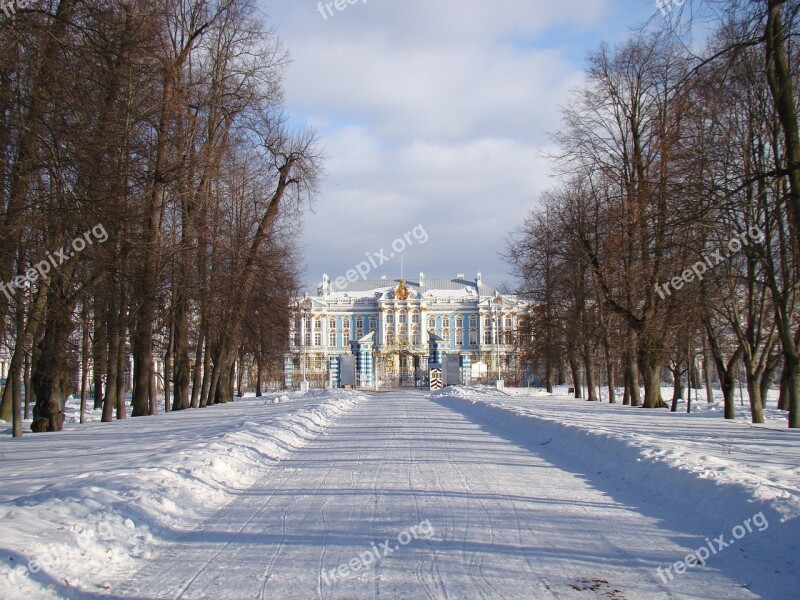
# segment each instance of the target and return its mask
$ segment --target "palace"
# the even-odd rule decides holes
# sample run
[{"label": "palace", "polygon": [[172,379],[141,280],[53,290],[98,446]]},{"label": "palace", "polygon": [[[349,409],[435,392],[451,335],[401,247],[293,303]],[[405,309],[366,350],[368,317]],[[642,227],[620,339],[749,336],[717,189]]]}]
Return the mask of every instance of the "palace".
[{"label": "palace", "polygon": [[[483,284],[481,274],[474,279],[466,279],[462,273],[453,278],[427,278],[421,272],[417,280],[360,280],[335,287],[326,274],[314,294],[306,294],[294,302],[290,336],[290,349],[285,358],[285,383],[288,388],[355,385],[361,387],[421,386],[428,384],[428,368],[430,363],[458,364],[460,383],[492,382],[496,379],[518,381],[521,377],[515,336],[525,312],[525,303],[514,296],[501,294],[496,290]],[[345,373],[352,368],[355,373],[355,382]]]}]

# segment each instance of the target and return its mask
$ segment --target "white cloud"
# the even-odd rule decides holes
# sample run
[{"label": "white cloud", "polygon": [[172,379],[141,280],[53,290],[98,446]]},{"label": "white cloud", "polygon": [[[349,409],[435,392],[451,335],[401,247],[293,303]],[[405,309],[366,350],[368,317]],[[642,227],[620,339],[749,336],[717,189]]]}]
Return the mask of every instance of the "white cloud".
[{"label": "white cloud", "polygon": [[[266,8],[294,59],[287,70],[286,93],[288,109],[318,127],[327,158],[325,176],[314,214],[307,216],[305,231],[309,283],[316,282],[324,271],[338,275],[418,224],[423,224],[431,237],[427,244],[409,249],[404,258],[408,273],[424,270],[431,276],[483,270],[485,281],[496,285],[509,278],[498,252],[503,252],[508,231],[519,224],[548,182],[549,163],[541,157],[549,142],[547,134],[558,127],[559,107],[582,79],[581,66],[575,59],[586,32],[612,27],[607,0],[563,0],[559,2],[504,0],[496,2],[445,0],[370,0],[353,4],[324,21],[314,0],[284,0]],[[394,262],[383,271],[390,276],[399,275],[399,263]]]}]

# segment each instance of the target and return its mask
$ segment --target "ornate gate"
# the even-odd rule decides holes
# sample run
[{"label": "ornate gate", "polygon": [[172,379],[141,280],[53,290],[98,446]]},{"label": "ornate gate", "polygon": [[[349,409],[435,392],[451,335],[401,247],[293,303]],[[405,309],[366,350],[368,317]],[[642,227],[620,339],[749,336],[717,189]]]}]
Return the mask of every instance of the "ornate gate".
[{"label": "ornate gate", "polygon": [[378,366],[378,377],[383,387],[416,387],[425,385],[427,381],[426,365],[423,365],[423,357],[409,352],[394,352],[381,357]]}]

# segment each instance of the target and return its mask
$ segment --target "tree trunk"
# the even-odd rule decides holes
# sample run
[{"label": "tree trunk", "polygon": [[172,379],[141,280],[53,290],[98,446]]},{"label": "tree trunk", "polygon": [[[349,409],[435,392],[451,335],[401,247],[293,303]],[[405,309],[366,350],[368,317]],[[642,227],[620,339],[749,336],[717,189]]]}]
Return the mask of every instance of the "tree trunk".
[{"label": "tree trunk", "polygon": [[230,377],[229,377],[231,389],[230,390],[230,396],[226,397],[222,397],[219,401],[222,403],[230,402],[233,401],[233,384],[235,380],[237,373],[237,364],[235,360],[234,360],[230,368]]},{"label": "tree trunk", "polygon": [[[132,413],[133,417],[147,416],[151,414],[150,405],[150,387],[153,374],[152,329],[152,315],[149,308],[141,308],[137,319],[149,319],[147,323],[138,322],[133,337],[133,355],[134,363],[133,384]],[[152,305],[152,301],[142,301],[142,304]]]},{"label": "tree trunk", "polygon": [[185,290],[177,290],[174,323],[175,345],[174,388],[173,410],[183,410],[190,407],[189,385],[190,381],[190,375],[188,345],[188,330],[189,326],[188,301]]},{"label": "tree trunk", "polygon": [[66,296],[66,284],[58,274],[51,279],[44,325],[44,335],[39,344],[40,352],[32,376],[32,382],[36,395],[31,428],[33,432],[49,432],[62,430],[65,416],[64,409],[72,384],[67,352],[69,345],[69,339],[73,329],[71,312]]},{"label": "tree trunk", "polygon": [[256,351],[256,357],[255,355],[257,373],[256,380],[256,397],[262,397],[262,361],[260,353]]},{"label": "tree trunk", "polygon": [[155,362],[154,360],[150,378],[149,399],[150,407],[149,405],[150,415],[155,415],[158,413],[157,398],[158,392],[157,385],[157,381],[155,367]]},{"label": "tree trunk", "polygon": [[765,29],[767,76],[775,110],[782,129],[785,147],[784,151],[789,185],[789,193],[786,201],[791,219],[791,229],[795,244],[795,252],[800,253],[800,130],[793,81],[793,75],[787,52],[788,39],[783,24],[782,13],[786,0],[767,0],[768,11]]},{"label": "tree trunk", "polygon": [[89,313],[86,299],[83,304],[82,326],[83,330],[82,334],[81,355],[81,378],[80,401],[80,424],[85,423],[86,402],[88,382],[88,363],[90,347],[89,330]]},{"label": "tree trunk", "polygon": [[190,406],[197,409],[200,405],[200,397],[202,392],[203,378],[203,360],[205,340],[205,326],[201,321],[201,325],[195,350],[195,356],[194,365],[192,371],[192,384]]},{"label": "tree trunk", "polygon": [[239,366],[236,372],[238,395],[241,399],[244,395],[244,371],[245,373],[244,364],[244,355],[243,351],[240,351],[238,361],[234,364]]},{"label": "tree trunk", "polygon": [[[103,401],[102,422],[113,422],[114,412],[120,400],[117,396],[118,385],[117,380],[120,375],[118,371],[118,358],[120,343],[119,327],[116,322],[122,318],[117,310],[119,290],[115,286],[110,290],[111,298],[109,305],[108,318],[106,326],[108,334],[107,371]],[[113,285],[116,286],[116,280]]]},{"label": "tree trunk", "polygon": [[24,359],[24,385],[25,391],[24,414],[24,419],[26,420],[30,418],[30,411],[33,395],[31,380],[31,359],[28,353],[26,351]]},{"label": "tree trunk", "polygon": [[108,317],[106,303],[102,300],[102,296],[96,296],[94,300],[94,338],[92,344],[93,375],[94,399],[94,409],[98,409],[104,406],[104,401],[103,378],[108,372],[108,358],[109,346],[107,321]]},{"label": "tree trunk", "polygon": [[13,413],[12,428],[12,436],[16,438],[22,437],[21,393],[22,370],[21,365],[17,365],[11,374],[12,394]]},{"label": "tree trunk", "polygon": [[784,366],[782,371],[778,404],[778,409],[780,410],[789,411],[789,402],[791,393],[789,387],[788,369]]},{"label": "tree trunk", "polygon": [[615,376],[614,361],[607,338],[604,341],[604,351],[606,366],[606,374],[609,399],[610,404],[616,404]]},{"label": "tree trunk", "polygon": [[574,390],[574,397],[578,399],[582,398],[582,381],[579,363],[573,351],[570,350],[568,360],[570,368]]},{"label": "tree trunk", "polygon": [[712,373],[713,359],[708,348],[708,343],[704,335],[703,338],[703,368],[705,381],[707,402],[709,404],[714,403],[713,388],[713,375]]},{"label": "tree trunk", "polygon": [[594,373],[594,358],[590,348],[586,348],[586,351],[584,355],[584,365],[586,374],[587,394],[587,401],[595,402],[599,401],[597,391]]},{"label": "tree trunk", "polygon": [[660,375],[661,371],[661,365],[649,356],[645,356],[643,362],[643,369],[645,393],[643,404],[643,408],[663,408],[665,405],[661,397],[660,389],[661,379]]},{"label": "tree trunk", "polygon": [[788,420],[790,428],[800,428],[800,361],[794,353],[790,354],[785,354],[785,368],[787,372],[786,376],[788,381],[789,411],[789,418]]},{"label": "tree trunk", "polygon": [[637,341],[634,332],[630,332],[628,342],[628,347],[626,355],[625,374],[626,395],[631,406],[636,407],[641,406],[641,402],[639,376],[636,354]]},{"label": "tree trunk", "polygon": [[164,357],[164,372],[163,376],[165,401],[164,408],[165,412],[170,412],[171,396],[171,382],[172,372],[171,365],[173,353],[174,337],[174,329],[172,321],[170,321],[167,347]]},{"label": "tree trunk", "polygon": [[[116,359],[117,363],[117,378],[116,382],[117,388],[116,395],[117,399],[116,408],[116,419],[122,420],[127,418],[126,391],[127,391],[125,365],[126,367],[125,326],[120,318],[120,330],[118,334],[120,341],[118,346]],[[126,303],[123,299],[123,307]]]},{"label": "tree trunk", "polygon": [[204,407],[208,406],[210,395],[211,386],[213,374],[213,369],[211,361],[211,349],[206,338],[204,353],[203,354],[203,365],[202,384],[200,402],[200,407]]},{"label": "tree trunk", "polygon": [[547,393],[552,394],[554,389],[554,385],[553,383],[555,375],[553,365],[551,359],[547,359],[545,367],[545,385]]},{"label": "tree trunk", "polygon": [[696,363],[696,357],[692,357],[690,361],[689,370],[690,376],[690,384],[693,389],[698,390],[702,389],[702,382],[700,373],[699,368]]},{"label": "tree trunk", "polygon": [[752,422],[755,424],[761,424],[765,423],[765,419],[763,402],[760,385],[757,377],[753,377],[749,372],[747,375],[747,386],[751,409]]},{"label": "tree trunk", "polygon": [[769,360],[768,360],[760,381],[761,397],[765,407],[768,403],[769,392],[773,382],[775,373],[780,361],[779,355],[776,355]]},{"label": "tree trunk", "polygon": [[682,364],[678,363],[674,363],[671,369],[674,381],[672,403],[675,409],[672,411],[677,410],[677,404],[679,400],[683,399],[684,395],[683,374]]},{"label": "tree trunk", "polygon": [[735,362],[732,358],[728,366],[717,364],[718,374],[720,380],[720,384],[724,399],[724,418],[730,420],[735,419],[735,397],[736,385],[738,377],[739,357],[737,353]]}]

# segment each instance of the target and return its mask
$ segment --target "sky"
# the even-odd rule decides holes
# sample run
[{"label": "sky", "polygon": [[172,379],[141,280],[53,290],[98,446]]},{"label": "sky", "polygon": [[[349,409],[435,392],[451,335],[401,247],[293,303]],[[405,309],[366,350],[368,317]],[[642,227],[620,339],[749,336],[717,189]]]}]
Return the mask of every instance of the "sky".
[{"label": "sky", "polygon": [[357,267],[366,279],[416,277],[422,270],[428,278],[482,275],[484,285],[515,287],[503,254],[508,236],[536,206],[541,193],[553,185],[550,134],[560,127],[560,107],[568,102],[570,91],[581,86],[587,54],[605,40],[614,45],[659,12],[653,0],[350,0],[340,0],[341,11],[329,0],[261,0],[261,7],[292,57],[285,73],[286,108],[295,125],[315,129],[325,160],[319,193],[305,219],[300,245],[305,263],[304,281],[313,290],[327,273],[332,281]]}]

